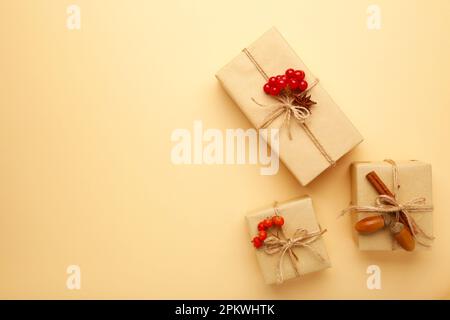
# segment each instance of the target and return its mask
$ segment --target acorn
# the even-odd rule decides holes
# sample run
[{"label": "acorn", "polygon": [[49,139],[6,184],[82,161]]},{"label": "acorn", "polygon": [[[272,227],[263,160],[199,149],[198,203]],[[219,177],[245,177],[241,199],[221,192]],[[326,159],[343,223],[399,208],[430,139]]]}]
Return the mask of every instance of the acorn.
[{"label": "acorn", "polygon": [[408,229],[407,228],[406,229],[404,224],[400,222],[395,222],[391,227],[391,232],[393,233],[394,237],[399,244],[404,250],[409,251],[413,251],[415,248],[415,241],[412,235]]},{"label": "acorn", "polygon": [[357,232],[364,234],[368,234],[373,233],[387,226],[391,223],[391,218],[389,215],[385,214],[386,215],[381,215],[371,216],[363,219],[359,221],[355,224],[355,228]]}]

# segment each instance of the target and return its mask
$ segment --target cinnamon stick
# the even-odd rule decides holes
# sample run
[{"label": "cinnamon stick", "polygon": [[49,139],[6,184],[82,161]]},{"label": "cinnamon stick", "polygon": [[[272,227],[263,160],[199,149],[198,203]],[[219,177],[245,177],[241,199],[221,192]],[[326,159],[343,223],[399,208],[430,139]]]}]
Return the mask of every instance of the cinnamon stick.
[{"label": "cinnamon stick", "polygon": [[[380,195],[386,195],[392,197],[394,197],[394,195],[390,190],[385,184],[375,171],[372,171],[366,175],[367,179],[377,192]],[[401,212],[400,211],[400,216],[399,218],[400,222],[404,224],[411,234],[412,234],[412,232],[403,213]]]}]

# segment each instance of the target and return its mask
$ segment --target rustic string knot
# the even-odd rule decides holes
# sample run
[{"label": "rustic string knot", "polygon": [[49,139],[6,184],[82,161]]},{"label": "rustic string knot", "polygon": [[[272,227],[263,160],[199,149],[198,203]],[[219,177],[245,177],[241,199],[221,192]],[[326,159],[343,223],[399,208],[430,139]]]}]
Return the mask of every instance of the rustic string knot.
[{"label": "rustic string knot", "polygon": [[[422,197],[415,198],[411,200],[404,203],[400,203],[393,197],[386,195],[378,195],[375,200],[375,204],[372,206],[350,206],[341,212],[340,216],[350,212],[381,213],[396,213],[400,211],[406,211],[406,216],[410,213],[421,213],[430,212],[433,210],[433,206],[429,205],[425,205],[426,199]],[[411,221],[413,219],[410,217]]]},{"label": "rustic string knot", "polygon": [[[330,166],[334,166],[336,163],[334,159],[327,152],[320,142],[306,124],[305,119],[301,118],[303,119],[298,121],[300,125],[316,147],[319,151],[324,157],[330,165]],[[294,95],[296,104],[305,108],[309,111],[309,107],[317,103],[310,99],[310,95],[306,94],[319,83],[319,79],[316,78],[310,87],[302,93]],[[290,119],[293,110],[289,108],[290,111],[286,112],[286,108],[284,106],[281,112],[277,111],[273,112],[274,116],[269,115],[265,120],[263,125],[259,127],[259,129],[268,127],[273,121],[284,113],[287,117],[288,114]],[[247,48],[244,48],[243,51],[259,72],[266,81],[269,77]],[[292,137],[289,126],[288,131],[289,139],[292,140]],[[257,102],[252,98],[255,103],[261,106],[265,106]],[[292,95],[291,91],[288,95]],[[283,121],[283,125],[284,123],[287,121]],[[294,118],[296,118],[294,113]]]},{"label": "rustic string knot", "polygon": [[319,229],[318,231],[313,232],[309,232],[305,229],[299,228],[294,232],[293,237],[284,239],[274,235],[268,237],[265,241],[265,247],[264,249],[265,253],[270,255],[277,254],[281,252],[278,264],[278,271],[277,276],[279,284],[284,281],[283,270],[284,255],[288,254],[292,265],[297,275],[300,275],[296,262],[300,260],[293,250],[296,247],[304,247],[310,251],[318,258],[323,261],[326,259],[314,248],[309,245],[319,239],[326,230]]},{"label": "rustic string knot", "polygon": [[382,212],[389,213],[407,210],[406,211],[410,212],[428,212],[433,210],[433,206],[425,205],[426,201],[425,197],[418,197],[404,203],[400,203],[393,197],[386,195],[379,195],[375,200],[375,207],[383,209]]},{"label": "rustic string knot", "polygon": [[287,127],[289,138],[292,141],[292,137],[290,129],[290,121],[292,117],[299,122],[304,128],[306,121],[311,115],[310,107],[317,103],[310,99],[310,95],[307,94],[318,84],[319,80],[317,78],[312,84],[309,89],[299,94],[296,94],[288,90],[287,92],[279,96],[274,97],[278,102],[274,104],[266,105],[259,103],[252,97],[252,101],[261,107],[268,107],[273,109],[265,119],[262,125],[259,126],[259,129],[267,128],[271,123],[284,114],[284,118],[281,127]]},{"label": "rustic string knot", "polygon": [[285,96],[285,95],[274,98],[279,102],[277,103],[268,105],[264,105],[258,102],[253,98],[252,99],[255,103],[261,107],[266,107],[274,109],[266,118],[263,124],[258,129],[262,129],[266,128],[274,121],[280,116],[284,115],[283,124],[282,122],[281,128],[286,126],[288,130],[289,138],[292,139],[290,128],[290,122],[292,117],[302,124],[311,116],[311,112],[308,108],[303,106],[295,105],[295,98],[292,96]]},{"label": "rustic string knot", "polygon": [[373,206],[367,205],[357,206],[359,205],[353,205],[341,211],[340,216],[353,212],[374,213],[395,214],[395,219],[391,219],[391,228],[395,223],[399,222],[401,212],[405,218],[407,225],[411,231],[414,238],[418,243],[426,247],[430,247],[430,245],[420,240],[417,236],[419,235],[428,240],[434,240],[433,236],[429,235],[422,229],[420,227],[410,213],[425,213],[433,211],[433,205],[426,205],[426,198],[422,197],[417,197],[403,203],[401,203],[396,199],[396,195],[400,186],[399,180],[398,167],[395,161],[389,159],[385,161],[392,165],[392,171],[394,191],[393,196],[385,195],[380,195],[375,198],[375,203]]},{"label": "rustic string knot", "polygon": [[308,89],[300,93],[295,93],[289,90],[280,96],[272,97],[278,101],[274,104],[265,105],[258,102],[253,98],[251,98],[254,103],[261,107],[270,108],[274,109],[266,116],[263,123],[257,129],[263,129],[269,127],[275,120],[281,116],[285,116],[280,128],[287,127],[289,140],[292,140],[291,127],[291,118],[295,119],[319,151],[331,166],[335,166],[335,162],[333,159],[327,152],[320,142],[307,125],[306,122],[311,115],[310,107],[311,107],[317,103],[311,100],[311,96],[309,93],[318,83],[320,79],[315,79],[314,81]]}]

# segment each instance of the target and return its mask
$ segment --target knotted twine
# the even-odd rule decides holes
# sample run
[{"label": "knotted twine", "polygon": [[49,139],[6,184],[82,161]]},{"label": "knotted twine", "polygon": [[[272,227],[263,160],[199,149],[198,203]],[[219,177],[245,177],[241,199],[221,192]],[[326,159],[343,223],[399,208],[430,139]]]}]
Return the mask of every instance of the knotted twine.
[{"label": "knotted twine", "polygon": [[433,211],[433,205],[426,205],[426,197],[417,197],[403,203],[398,202],[396,196],[400,187],[399,180],[398,167],[395,161],[388,159],[384,162],[391,164],[392,168],[392,174],[394,190],[393,197],[386,195],[379,195],[375,198],[375,202],[374,206],[366,205],[361,206],[357,205],[352,205],[342,211],[340,216],[353,212],[395,214],[395,219],[391,219],[390,228],[391,228],[400,220],[400,213],[402,213],[405,218],[412,235],[417,242],[423,246],[430,247],[431,245],[422,241],[418,236],[419,235],[429,240],[433,240],[435,238],[427,234],[416,222],[410,213],[424,213]]},{"label": "knotted twine", "polygon": [[[297,276],[301,276],[297,266],[299,259],[293,250],[296,247],[300,247],[308,249],[311,252],[321,261],[325,261],[325,259],[311,244],[320,238],[327,230],[322,230],[319,226],[319,230],[314,232],[309,232],[303,228],[297,228],[291,238],[286,237],[282,228],[281,232],[282,239],[277,235],[270,235],[264,242],[264,252],[269,255],[281,253],[278,261],[277,270],[277,282],[281,284],[284,280],[283,269],[284,256],[287,254]],[[274,206],[275,213],[278,214],[278,209],[276,203]]]},{"label": "knotted twine", "polygon": [[[262,125],[257,128],[262,129],[266,128],[274,121],[281,116],[284,115],[283,123],[280,128],[287,127],[289,139],[292,140],[292,136],[290,128],[290,122],[291,118],[294,118],[320,152],[332,167],[336,164],[335,160],[329,155],[323,146],[307,125],[306,120],[310,117],[311,113],[309,109],[302,106],[294,105],[294,97],[290,94],[273,97],[279,102],[271,105],[264,105],[257,102],[253,97],[252,99],[258,106],[263,107],[275,108],[265,119]],[[243,51],[266,81],[270,78],[268,76],[261,66],[255,59],[248,49],[244,48]],[[301,93],[305,95],[318,84],[319,80],[315,79],[308,89]]]}]

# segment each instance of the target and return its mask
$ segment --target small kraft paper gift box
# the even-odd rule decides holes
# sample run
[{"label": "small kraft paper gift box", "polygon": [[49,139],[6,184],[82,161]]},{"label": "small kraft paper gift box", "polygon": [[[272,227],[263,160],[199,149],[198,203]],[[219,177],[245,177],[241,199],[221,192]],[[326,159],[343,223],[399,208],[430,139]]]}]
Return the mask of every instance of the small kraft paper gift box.
[{"label": "small kraft paper gift box", "polygon": [[266,284],[279,284],[286,280],[310,273],[322,270],[331,266],[322,236],[326,231],[320,227],[316,219],[311,198],[306,196],[301,198],[281,204],[274,204],[274,206],[252,212],[246,218],[250,234],[255,250],[257,259]]},{"label": "small kraft paper gift box", "polygon": [[215,75],[225,90],[255,127],[259,129],[279,129],[279,149],[275,150],[283,162],[302,185],[306,185],[328,168],[334,165],[336,161],[364,140],[361,135],[324,89],[319,81],[306,66],[286,41],[276,29],[272,28],[252,44],[246,48]]},{"label": "small kraft paper gift box", "polygon": [[418,161],[400,161],[387,160],[378,162],[356,162],[351,165],[352,193],[352,205],[341,213],[354,212],[353,219],[355,226],[358,245],[360,250],[370,251],[375,250],[380,251],[403,250],[410,251],[430,247],[433,239],[432,174],[431,165]]}]

